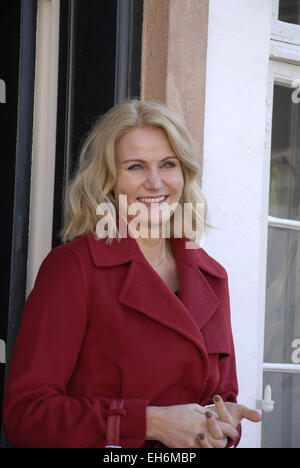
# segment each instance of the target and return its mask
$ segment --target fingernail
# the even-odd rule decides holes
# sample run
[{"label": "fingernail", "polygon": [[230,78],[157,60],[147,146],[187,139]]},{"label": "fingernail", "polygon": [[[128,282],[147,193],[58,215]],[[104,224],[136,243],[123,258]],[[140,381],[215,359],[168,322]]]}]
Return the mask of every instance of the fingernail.
[{"label": "fingernail", "polygon": [[211,418],[212,417],[212,413],[210,411],[206,411],[205,414],[205,415],[207,418]]},{"label": "fingernail", "polygon": [[206,439],[205,438],[205,434],[201,433],[199,433],[199,438],[202,440]]},{"label": "fingernail", "polygon": [[219,402],[220,401],[220,397],[217,395],[216,394],[213,398],[215,402]]}]

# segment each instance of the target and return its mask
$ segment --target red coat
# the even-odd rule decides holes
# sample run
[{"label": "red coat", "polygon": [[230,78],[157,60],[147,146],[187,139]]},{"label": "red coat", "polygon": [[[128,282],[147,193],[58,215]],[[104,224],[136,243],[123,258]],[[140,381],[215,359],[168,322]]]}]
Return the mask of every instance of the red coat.
[{"label": "red coat", "polygon": [[109,246],[105,240],[96,241],[91,235],[86,235],[52,250],[41,265],[34,288],[27,300],[23,312],[22,321],[13,355],[5,394],[3,420],[8,440],[16,447],[103,447],[107,444],[119,444],[124,447],[153,447],[155,442],[145,441],[145,417],[147,405],[162,406],[197,402],[202,405],[210,404],[214,394],[220,394],[224,400],[237,401],[237,385],[234,348],[232,339],[227,275],[223,267],[214,260],[202,249],[185,250],[186,239],[171,239],[180,281],[180,295],[176,296],[147,262],[134,239],[129,237]]}]

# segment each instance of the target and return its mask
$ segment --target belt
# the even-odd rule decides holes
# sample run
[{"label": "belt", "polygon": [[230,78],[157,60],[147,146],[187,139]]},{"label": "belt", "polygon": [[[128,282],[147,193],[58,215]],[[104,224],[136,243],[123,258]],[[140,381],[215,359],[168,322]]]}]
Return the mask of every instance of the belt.
[{"label": "belt", "polygon": [[111,447],[118,448],[122,448],[120,445],[120,422],[121,416],[126,416],[126,409],[123,408],[125,403],[125,399],[113,399],[111,402],[109,411],[108,412],[107,426],[106,439],[106,448]]}]

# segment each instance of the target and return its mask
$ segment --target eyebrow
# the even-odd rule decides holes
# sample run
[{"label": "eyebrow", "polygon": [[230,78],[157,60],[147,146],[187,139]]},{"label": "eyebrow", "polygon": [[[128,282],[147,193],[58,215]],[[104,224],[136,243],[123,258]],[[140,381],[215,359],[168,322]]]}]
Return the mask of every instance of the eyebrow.
[{"label": "eyebrow", "polygon": [[[139,159],[129,159],[124,161],[120,164],[123,164],[134,161],[137,162],[135,161],[141,162],[145,162],[145,160]],[[159,161],[162,162],[166,160],[171,158],[175,158],[178,159],[178,157],[176,156],[168,156]]]}]

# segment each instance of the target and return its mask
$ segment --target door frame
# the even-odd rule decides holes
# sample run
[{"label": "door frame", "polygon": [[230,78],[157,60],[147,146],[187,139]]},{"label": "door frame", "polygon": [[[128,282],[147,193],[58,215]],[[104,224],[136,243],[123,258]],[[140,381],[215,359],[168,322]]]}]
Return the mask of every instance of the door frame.
[{"label": "door frame", "polygon": [[[5,382],[7,377],[12,353],[19,327],[26,294],[27,262],[28,250],[28,237],[31,179],[31,161],[34,103],[35,61],[37,5],[35,0],[29,0],[21,3],[20,34],[19,84],[18,96],[17,134],[16,143],[15,190],[13,216],[12,250],[11,265],[9,299],[8,324],[7,334]],[[10,447],[6,439],[2,427],[1,438],[1,447],[6,448]]]}]

